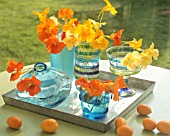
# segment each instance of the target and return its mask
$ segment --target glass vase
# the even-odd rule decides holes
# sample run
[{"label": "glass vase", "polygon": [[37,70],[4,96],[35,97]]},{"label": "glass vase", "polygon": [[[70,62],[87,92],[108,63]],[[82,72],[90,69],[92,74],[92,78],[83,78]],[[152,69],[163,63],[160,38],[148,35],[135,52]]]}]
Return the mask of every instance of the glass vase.
[{"label": "glass vase", "polygon": [[77,80],[80,76],[83,77],[87,78],[88,80],[93,79],[97,79],[99,76],[99,66],[100,54],[100,50],[95,50],[91,47],[89,43],[81,43],[80,45],[76,47],[75,52],[75,68],[74,66],[75,72],[75,77]]},{"label": "glass vase", "polygon": [[54,67],[60,70],[65,73],[69,76],[70,80],[72,80],[74,75],[74,68],[75,52],[75,46],[72,50],[68,50],[66,46],[59,54],[50,54],[50,57],[51,67]]},{"label": "glass vase", "polygon": [[[128,80],[130,76],[135,74],[139,73],[141,69],[140,67],[136,67],[136,69],[134,70],[128,70],[126,66],[122,66],[121,63],[121,59],[123,59],[126,55],[127,53],[132,52],[135,50],[132,47],[128,46],[113,46],[115,47],[111,47],[106,50],[107,55],[110,63],[110,71],[115,74],[118,75],[123,75],[124,77],[124,79],[126,82],[128,86]],[[119,90],[119,96],[123,96],[124,97],[129,96],[133,96],[136,92],[137,91],[133,90],[129,87],[127,88],[123,88]]]}]

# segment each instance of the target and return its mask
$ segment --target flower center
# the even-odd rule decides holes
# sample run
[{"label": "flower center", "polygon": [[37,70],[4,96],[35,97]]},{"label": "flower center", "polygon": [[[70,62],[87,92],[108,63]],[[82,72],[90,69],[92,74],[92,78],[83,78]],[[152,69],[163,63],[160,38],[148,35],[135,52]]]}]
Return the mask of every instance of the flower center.
[{"label": "flower center", "polygon": [[34,83],[33,82],[29,82],[28,85],[28,87],[34,87]]},{"label": "flower center", "polygon": [[51,31],[50,27],[46,27],[45,33],[46,32],[48,34],[52,33],[51,32]]}]

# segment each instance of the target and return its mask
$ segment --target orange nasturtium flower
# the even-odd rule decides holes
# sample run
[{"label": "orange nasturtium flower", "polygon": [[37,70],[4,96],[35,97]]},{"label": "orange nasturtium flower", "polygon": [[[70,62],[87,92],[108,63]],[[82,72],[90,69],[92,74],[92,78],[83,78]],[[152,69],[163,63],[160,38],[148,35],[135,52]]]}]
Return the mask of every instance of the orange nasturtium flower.
[{"label": "orange nasturtium flower", "polygon": [[116,33],[114,34],[113,32],[110,36],[110,39],[114,40],[114,46],[119,46],[120,45],[122,41],[121,42],[121,37],[124,30],[125,29],[122,29],[120,30]]},{"label": "orange nasturtium flower", "polygon": [[59,42],[58,37],[57,39],[54,35],[53,37],[50,37],[43,42],[46,44],[46,48],[49,53],[56,54],[61,52],[66,45],[62,42]]},{"label": "orange nasturtium flower", "polygon": [[110,93],[114,94],[113,99],[115,101],[119,101],[119,95],[118,90],[122,88],[126,88],[127,87],[126,83],[123,79],[123,76],[119,76],[115,81],[114,83],[112,80],[108,80],[104,82],[100,81],[101,80],[93,79],[89,81],[91,82],[88,82],[86,78],[80,77],[80,78],[76,80],[76,84],[81,86],[83,90],[87,90],[90,96],[97,96],[97,97],[101,95],[103,92],[104,91],[108,93]]},{"label": "orange nasturtium flower", "polygon": [[58,17],[64,19],[62,20],[66,20],[69,19],[73,17],[74,11],[70,8],[61,8],[63,9],[59,10],[58,15]]},{"label": "orange nasturtium flower", "polygon": [[88,83],[87,79],[83,77],[79,77],[76,81],[76,84],[81,86],[83,88],[88,88]]},{"label": "orange nasturtium flower", "polygon": [[127,88],[127,85],[123,78],[123,76],[118,76],[116,80],[115,79],[115,83],[118,83],[119,84],[119,88]]},{"label": "orange nasturtium flower", "polygon": [[90,80],[90,82],[88,84],[89,88],[87,90],[90,96],[100,96],[103,92],[105,88],[104,84],[99,80],[95,79],[94,79]]},{"label": "orange nasturtium flower", "polygon": [[112,82],[110,82],[106,83],[105,91],[108,92],[112,93],[113,95],[114,93],[113,100],[118,101],[119,101],[119,95],[118,90],[122,88],[127,88],[127,84],[126,83],[123,79],[123,76],[119,76],[119,78],[118,76],[114,83]]},{"label": "orange nasturtium flower", "polygon": [[21,73],[22,68],[23,70],[24,64],[22,62],[18,62],[18,63],[13,60],[9,60],[7,63],[7,67],[8,65],[7,70],[8,73],[12,73],[10,79],[10,81],[14,81],[14,80],[18,79]]},{"label": "orange nasturtium flower", "polygon": [[44,11],[40,13],[40,12],[35,11],[31,12],[35,15],[38,15],[40,22],[44,22],[46,19],[46,15],[49,13],[50,9],[48,6]]},{"label": "orange nasturtium flower", "polygon": [[52,36],[56,36],[59,31],[59,29],[55,22],[51,19],[46,19],[46,20],[38,25],[37,26],[37,30],[39,37],[39,38],[43,43],[45,39],[47,39]]},{"label": "orange nasturtium flower", "polygon": [[17,87],[20,92],[24,92],[24,91],[28,92],[30,96],[34,96],[34,95],[39,93],[41,90],[40,86],[41,82],[42,81],[38,80],[35,76],[30,77],[32,78],[26,78],[17,83]]}]

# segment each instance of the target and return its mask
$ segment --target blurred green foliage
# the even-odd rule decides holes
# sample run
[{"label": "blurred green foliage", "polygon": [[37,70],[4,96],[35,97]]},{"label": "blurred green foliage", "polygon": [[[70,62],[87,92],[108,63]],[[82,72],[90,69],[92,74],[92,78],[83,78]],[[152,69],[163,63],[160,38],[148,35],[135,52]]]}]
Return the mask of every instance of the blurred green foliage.
[{"label": "blurred green foliage", "polygon": [[[0,48],[1,52],[0,57],[0,71],[4,71],[6,68],[6,62],[11,59],[18,61],[23,61],[25,65],[32,64],[38,62],[45,62],[49,61],[49,55],[46,51],[45,46],[38,39],[36,31],[36,26],[39,22],[37,16],[33,15],[31,11],[42,11],[49,6],[51,10],[48,16],[55,15],[57,16],[57,12],[60,8],[67,7],[72,8],[75,12],[74,18],[75,17],[79,18],[79,21],[82,22],[87,19],[90,18],[97,20],[98,14],[102,8],[106,4],[101,0],[40,0],[1,0],[0,5]],[[144,40],[144,46],[145,48],[149,47],[152,41],[155,43],[155,48],[158,48],[160,51],[160,56],[158,61],[153,62],[153,66],[154,65],[170,69],[170,55],[168,54],[170,51],[170,9],[168,9],[170,6],[169,0],[117,0],[110,0],[113,5],[117,8],[118,12],[117,16],[113,16],[108,13],[104,15],[103,21],[107,21],[109,23],[102,28],[105,32],[105,33],[109,34],[120,29],[125,28],[122,39],[125,40],[132,40],[133,37],[138,38],[136,39],[143,38]],[[106,52],[102,50],[101,59],[107,59]],[[113,46],[111,42],[109,46]]]}]

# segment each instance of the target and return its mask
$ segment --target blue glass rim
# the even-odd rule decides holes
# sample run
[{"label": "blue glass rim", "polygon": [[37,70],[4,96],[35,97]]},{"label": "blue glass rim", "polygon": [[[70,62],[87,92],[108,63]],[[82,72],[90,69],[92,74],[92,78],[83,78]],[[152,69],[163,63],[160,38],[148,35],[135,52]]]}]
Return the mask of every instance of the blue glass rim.
[{"label": "blue glass rim", "polygon": [[47,69],[47,65],[45,63],[41,62],[37,62],[34,66],[34,71],[39,72],[41,72]]}]

